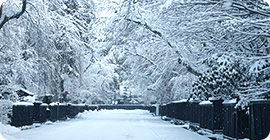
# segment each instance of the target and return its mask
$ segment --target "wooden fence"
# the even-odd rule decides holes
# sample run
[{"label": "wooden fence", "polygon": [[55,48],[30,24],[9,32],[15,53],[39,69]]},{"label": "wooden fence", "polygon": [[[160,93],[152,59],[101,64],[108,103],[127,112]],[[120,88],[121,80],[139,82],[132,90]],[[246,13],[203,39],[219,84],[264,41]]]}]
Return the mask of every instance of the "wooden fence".
[{"label": "wooden fence", "polygon": [[136,109],[149,110],[151,113],[155,113],[156,109],[156,107],[154,106],[136,105],[87,105],[65,104],[49,104],[51,105],[46,104],[36,103],[32,104],[28,103],[29,104],[14,104],[13,107],[12,112],[11,125],[18,127],[19,127],[27,125],[31,125],[34,123],[42,123],[47,121],[47,120],[51,121],[64,120],[68,118],[74,118],[77,114],[86,110],[93,110],[97,109],[97,106],[98,106],[100,110],[105,109],[119,109],[132,110]]},{"label": "wooden fence", "polygon": [[21,127],[19,126],[31,125],[34,123],[42,123],[48,121],[46,120],[55,121],[60,120],[64,120],[68,118],[72,118],[76,116],[79,112],[83,112],[85,110],[92,110],[96,109],[96,106],[83,105],[65,104],[50,104],[52,105],[37,103],[33,103],[35,104],[17,104],[13,105],[11,123],[12,126]]},{"label": "wooden fence", "polygon": [[260,140],[265,138],[269,135],[270,129],[270,100],[252,101],[250,102],[249,107],[250,108],[249,112],[242,110],[238,108],[235,108],[236,102],[223,102],[223,100],[215,100],[199,102],[197,101],[192,101],[183,100],[179,101],[173,102],[161,105],[159,108],[160,115],[182,120],[188,122],[198,124],[202,128],[208,129],[214,132],[218,132],[222,133],[229,138],[237,138],[235,139],[249,138],[252,140]]}]

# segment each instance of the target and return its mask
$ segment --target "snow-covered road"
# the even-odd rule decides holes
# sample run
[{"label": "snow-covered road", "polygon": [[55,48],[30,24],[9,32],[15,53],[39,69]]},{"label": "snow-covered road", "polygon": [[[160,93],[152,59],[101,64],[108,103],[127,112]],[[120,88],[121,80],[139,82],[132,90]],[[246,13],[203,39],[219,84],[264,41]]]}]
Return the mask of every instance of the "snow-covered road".
[{"label": "snow-covered road", "polygon": [[163,121],[158,117],[153,117],[148,111],[140,110],[103,110],[98,112],[95,111],[85,112],[79,115],[77,119],[72,119],[68,121],[59,122],[48,125],[43,125],[40,127],[30,129],[13,133],[8,135],[4,134],[4,137],[9,140],[64,140],[205,140],[209,138],[200,135],[194,132],[181,128],[181,126],[173,125],[168,122]]}]

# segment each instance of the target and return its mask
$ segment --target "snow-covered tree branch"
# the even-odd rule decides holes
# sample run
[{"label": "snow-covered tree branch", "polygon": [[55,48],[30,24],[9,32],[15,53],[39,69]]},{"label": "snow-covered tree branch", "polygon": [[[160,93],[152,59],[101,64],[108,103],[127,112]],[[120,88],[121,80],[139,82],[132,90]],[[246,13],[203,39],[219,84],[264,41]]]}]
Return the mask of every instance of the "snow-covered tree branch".
[{"label": "snow-covered tree branch", "polygon": [[[10,16],[7,15],[2,15],[3,11],[2,12],[3,8],[3,5],[0,6],[0,30],[4,25],[4,24],[8,22],[10,20],[16,18],[18,19],[25,11],[26,9],[26,0],[22,0],[22,7],[20,11]],[[3,16],[3,18],[1,17]]]}]

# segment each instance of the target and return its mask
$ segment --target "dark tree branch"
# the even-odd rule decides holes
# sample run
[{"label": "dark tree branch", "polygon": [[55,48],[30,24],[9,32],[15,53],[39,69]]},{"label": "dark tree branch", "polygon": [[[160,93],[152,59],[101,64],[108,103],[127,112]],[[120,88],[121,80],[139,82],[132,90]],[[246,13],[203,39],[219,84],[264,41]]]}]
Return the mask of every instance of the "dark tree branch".
[{"label": "dark tree branch", "polygon": [[234,7],[244,10],[249,11],[247,12],[258,14],[269,17],[270,15],[270,13],[266,11],[262,11],[258,9],[255,10],[255,9],[250,8],[243,4],[237,2],[233,2],[233,7]]},{"label": "dark tree branch", "polygon": [[[179,53],[180,52],[174,49],[175,47],[167,40],[163,38],[165,37],[163,37],[161,32],[154,30],[148,25],[146,23],[144,24],[138,21],[135,21],[131,19],[125,19],[128,21],[133,22],[141,26],[142,26],[147,29],[153,33],[157,35],[165,41],[167,42],[167,43],[170,47],[171,48],[175,51],[175,53],[181,56],[181,54]],[[183,61],[179,58],[180,59],[179,64],[183,64],[183,66],[185,66],[187,70],[187,71],[196,76],[198,76],[203,75],[194,69],[188,64],[184,62],[181,62]]]},{"label": "dark tree branch", "polygon": [[143,26],[147,29],[154,33],[155,34],[156,34],[160,37],[162,38],[162,34],[159,32],[155,30],[154,30],[149,26],[145,23],[145,24],[140,23],[142,22],[132,20],[130,19],[125,19],[128,21],[133,22],[141,26]]},{"label": "dark tree branch", "polygon": [[3,4],[2,6],[1,4],[0,9],[0,20],[2,16],[2,14]]},{"label": "dark tree branch", "polygon": [[[10,20],[16,18],[18,19],[25,11],[26,9],[26,0],[22,0],[22,7],[21,11],[11,16],[6,16],[6,15],[2,18],[4,19],[0,21],[0,30],[2,28],[4,24],[8,22]],[[1,17],[2,14],[2,7],[1,5],[0,12],[0,19],[2,16]]]},{"label": "dark tree branch", "polygon": [[185,63],[182,64],[186,67],[187,71],[191,73],[196,76],[201,76],[202,74],[193,69],[191,66]]}]

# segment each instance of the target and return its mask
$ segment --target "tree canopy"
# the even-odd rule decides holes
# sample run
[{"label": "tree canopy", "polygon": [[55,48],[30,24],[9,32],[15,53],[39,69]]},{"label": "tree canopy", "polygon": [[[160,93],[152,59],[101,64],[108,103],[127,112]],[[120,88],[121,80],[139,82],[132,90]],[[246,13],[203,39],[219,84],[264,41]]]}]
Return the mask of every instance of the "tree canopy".
[{"label": "tree canopy", "polygon": [[51,93],[56,101],[63,96],[64,91],[70,91],[67,100],[74,103],[114,103],[119,96],[137,95],[141,98],[136,101],[147,104],[151,102],[163,103],[184,98],[190,98],[206,100],[210,97],[218,97],[226,99],[236,98],[240,99],[239,105],[245,105],[251,99],[257,99],[269,98],[270,90],[270,8],[268,4],[261,0],[63,0],[48,0],[44,1],[34,0],[7,0],[0,9],[0,94],[7,92],[13,93],[19,88],[24,88],[33,92],[38,96],[43,96]]}]

